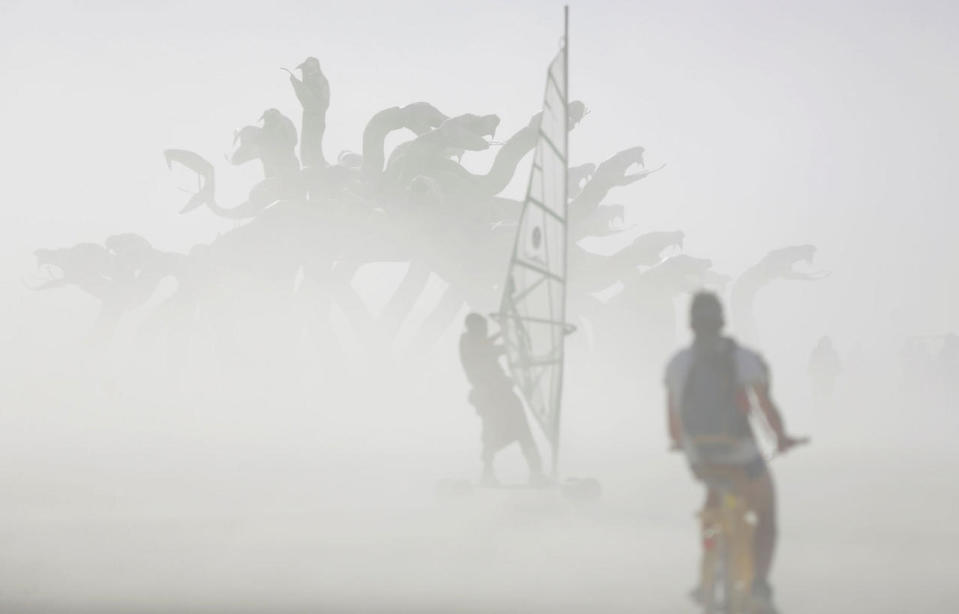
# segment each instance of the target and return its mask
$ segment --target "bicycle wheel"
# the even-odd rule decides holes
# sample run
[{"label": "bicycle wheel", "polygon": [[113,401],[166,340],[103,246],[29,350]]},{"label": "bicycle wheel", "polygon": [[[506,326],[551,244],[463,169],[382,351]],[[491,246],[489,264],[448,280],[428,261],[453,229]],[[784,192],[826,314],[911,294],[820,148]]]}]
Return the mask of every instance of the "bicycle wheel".
[{"label": "bicycle wheel", "polygon": [[701,516],[702,524],[701,530],[702,540],[702,555],[700,575],[700,584],[696,598],[703,607],[703,611],[707,614],[719,614],[721,602],[717,594],[723,575],[722,563],[723,539],[721,523],[719,518],[707,516],[705,511]]},{"label": "bicycle wheel", "polygon": [[732,497],[727,497],[724,502],[723,513],[723,535],[724,539],[723,564],[724,571],[723,582],[723,595],[726,614],[747,614],[753,572],[752,561],[752,526],[747,519],[747,510],[743,501]]},{"label": "bicycle wheel", "polygon": [[738,610],[737,587],[737,579],[735,571],[735,554],[732,542],[733,536],[724,533],[723,547],[721,555],[722,581],[722,610],[723,614],[743,614]]}]

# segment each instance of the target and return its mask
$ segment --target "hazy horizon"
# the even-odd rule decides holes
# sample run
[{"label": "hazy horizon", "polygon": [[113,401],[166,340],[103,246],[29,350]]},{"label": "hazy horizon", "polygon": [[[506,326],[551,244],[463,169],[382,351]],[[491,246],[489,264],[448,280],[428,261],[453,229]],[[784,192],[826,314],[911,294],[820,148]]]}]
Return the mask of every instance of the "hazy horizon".
[{"label": "hazy horizon", "polygon": [[[33,250],[96,243],[119,233],[138,233],[159,250],[182,254],[245,228],[204,208],[178,214],[195,185],[163,163],[165,148],[194,150],[216,166],[219,204],[238,205],[262,175],[257,165],[229,165],[234,133],[274,107],[300,126],[300,106],[283,71],[316,56],[332,88],[323,149],[332,163],[342,151],[360,152],[365,123],[379,110],[425,100],[449,116],[497,114],[497,142],[519,131],[541,107],[547,65],[560,46],[563,2],[166,2],[0,2],[0,114],[5,120],[0,329],[7,375],[2,390],[0,480],[9,496],[0,513],[0,602],[16,611],[694,611],[686,599],[696,561],[695,510],[701,495],[678,456],[667,454],[660,375],[668,356],[686,342],[686,293],[675,293],[674,315],[651,339],[629,328],[629,308],[607,321],[586,318],[569,342],[563,428],[563,474],[599,477],[605,498],[593,507],[501,493],[469,503],[436,500],[436,480],[479,475],[479,427],[456,351],[465,307],[429,348],[417,347],[417,334],[451,281],[435,271],[396,339],[367,347],[343,309],[334,310],[329,336],[316,339],[296,328],[313,317],[314,297],[291,293],[287,303],[251,283],[198,314],[182,363],[171,339],[142,334],[177,283],[166,279],[148,302],[125,315],[111,343],[88,345],[98,302],[76,288],[31,291],[40,278]],[[627,232],[582,242],[592,253],[609,254],[643,232],[683,231],[683,254],[712,260],[712,270],[735,280],[773,249],[808,244],[818,249],[804,271],[829,273],[817,281],[773,281],[755,297],[755,334],[733,321],[729,330],[768,358],[786,421],[815,444],[773,464],[782,503],[781,550],[773,576],[785,611],[928,611],[957,603],[949,557],[959,540],[948,513],[955,505],[956,376],[936,362],[943,334],[959,331],[959,243],[950,239],[959,224],[959,182],[952,171],[959,149],[959,7],[946,2],[685,2],[664,4],[606,1],[570,3],[570,89],[590,112],[570,134],[571,165],[599,162],[639,144],[654,175],[611,191],[603,204],[624,204]],[[844,366],[835,398],[825,403],[811,394],[806,363],[821,337],[831,336]],[[376,317],[402,279],[406,262],[363,265],[351,285]],[[215,326],[225,305],[240,312],[238,344],[250,362],[223,360]],[[532,160],[526,155],[501,197],[522,201]],[[928,352],[915,379],[901,352],[919,337]],[[469,171],[485,173],[499,147],[462,157]],[[522,458],[511,448],[501,462],[507,479],[523,478]],[[386,154],[413,134],[390,134]],[[490,293],[475,309],[489,310],[499,296]]]}]

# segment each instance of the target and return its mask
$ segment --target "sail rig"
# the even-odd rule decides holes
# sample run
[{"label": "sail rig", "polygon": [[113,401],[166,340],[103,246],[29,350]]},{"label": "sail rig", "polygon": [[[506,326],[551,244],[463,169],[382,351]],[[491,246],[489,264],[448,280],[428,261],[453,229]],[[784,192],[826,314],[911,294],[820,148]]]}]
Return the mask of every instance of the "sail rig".
[{"label": "sail rig", "polygon": [[555,476],[558,456],[564,364],[564,336],[573,330],[566,320],[568,131],[569,127],[568,96],[568,7],[564,11],[566,28],[561,49],[549,65],[537,143],[528,185],[509,266],[498,316],[510,372],[530,412],[536,419],[552,448],[553,472]]}]

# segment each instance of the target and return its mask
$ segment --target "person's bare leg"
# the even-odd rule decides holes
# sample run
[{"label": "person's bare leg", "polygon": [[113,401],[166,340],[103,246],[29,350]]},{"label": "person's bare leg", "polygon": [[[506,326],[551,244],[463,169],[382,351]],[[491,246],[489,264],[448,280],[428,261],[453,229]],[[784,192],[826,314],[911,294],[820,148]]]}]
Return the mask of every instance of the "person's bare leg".
[{"label": "person's bare leg", "polygon": [[711,565],[713,561],[707,548],[707,531],[713,531],[717,529],[717,525],[721,522],[720,513],[720,495],[718,491],[706,485],[706,494],[702,509],[699,515],[701,538],[701,555],[699,567],[699,581],[690,593],[690,597],[698,603],[703,603],[706,597],[703,591],[705,581]]},{"label": "person's bare leg", "polygon": [[744,482],[742,495],[751,509],[756,515],[757,521],[753,548],[754,564],[754,584],[764,585],[768,584],[768,577],[773,560],[777,538],[777,517],[774,485],[768,469],[763,475]]},{"label": "person's bare leg", "polygon": [[493,463],[495,455],[495,451],[491,449],[491,447],[484,442],[482,454],[483,470],[481,480],[483,483],[491,485],[497,483]]}]

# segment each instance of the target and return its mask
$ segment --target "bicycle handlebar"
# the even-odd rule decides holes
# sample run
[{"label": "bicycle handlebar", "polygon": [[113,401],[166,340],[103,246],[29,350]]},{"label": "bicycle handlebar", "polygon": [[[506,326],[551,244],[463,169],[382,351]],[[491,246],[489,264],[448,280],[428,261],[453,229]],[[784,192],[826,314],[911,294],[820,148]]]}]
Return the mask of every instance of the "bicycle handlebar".
[{"label": "bicycle handlebar", "polygon": [[803,436],[805,437],[789,438],[786,446],[782,448],[782,452],[787,451],[796,447],[807,445],[811,442],[811,438],[807,436]]},{"label": "bicycle handlebar", "polygon": [[807,445],[811,442],[811,438],[807,436],[794,438],[787,438],[788,440],[785,446],[778,446],[765,460],[770,461],[781,455],[786,453],[795,448]]}]

